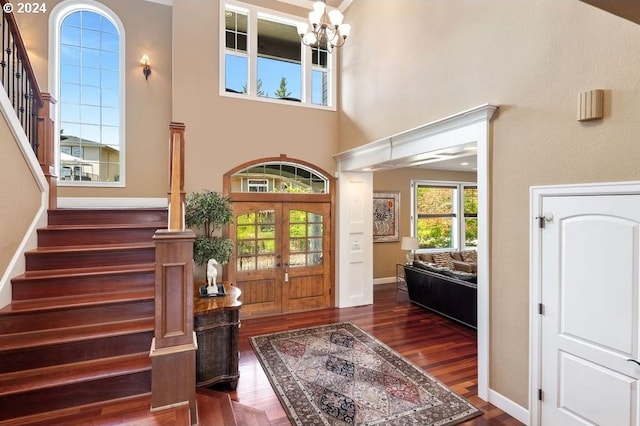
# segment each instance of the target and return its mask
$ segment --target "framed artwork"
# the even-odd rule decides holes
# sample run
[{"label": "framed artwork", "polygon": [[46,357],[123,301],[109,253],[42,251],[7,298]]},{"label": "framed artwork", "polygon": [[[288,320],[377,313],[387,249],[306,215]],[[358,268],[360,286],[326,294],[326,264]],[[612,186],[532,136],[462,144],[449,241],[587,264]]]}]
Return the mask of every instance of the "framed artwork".
[{"label": "framed artwork", "polygon": [[396,242],[400,240],[399,231],[399,216],[400,192],[373,192],[373,242]]}]

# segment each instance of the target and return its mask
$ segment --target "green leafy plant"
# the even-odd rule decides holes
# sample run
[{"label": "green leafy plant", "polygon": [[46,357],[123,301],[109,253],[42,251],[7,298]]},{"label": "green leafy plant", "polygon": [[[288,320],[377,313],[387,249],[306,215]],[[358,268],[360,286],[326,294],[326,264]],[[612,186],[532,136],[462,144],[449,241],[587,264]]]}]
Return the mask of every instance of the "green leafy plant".
[{"label": "green leafy plant", "polygon": [[210,258],[214,258],[221,266],[229,262],[233,248],[233,240],[217,235],[223,226],[232,222],[233,216],[230,199],[215,191],[203,190],[188,195],[186,202],[186,216],[185,220],[187,227],[200,231],[194,242],[193,255],[194,261],[199,265],[205,265]]}]

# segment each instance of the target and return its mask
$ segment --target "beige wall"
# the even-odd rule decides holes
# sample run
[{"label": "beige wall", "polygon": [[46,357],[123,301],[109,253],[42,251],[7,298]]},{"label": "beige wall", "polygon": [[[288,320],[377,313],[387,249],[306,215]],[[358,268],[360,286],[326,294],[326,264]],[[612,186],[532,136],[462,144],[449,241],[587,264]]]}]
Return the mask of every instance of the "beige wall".
[{"label": "beige wall", "polygon": [[[418,168],[404,168],[400,169],[374,172],[373,177],[373,184],[374,192],[383,192],[400,191],[400,214],[399,229],[400,237],[410,235],[411,194],[410,184],[412,180],[440,181],[476,182],[476,173],[429,170]],[[395,277],[395,263],[406,263],[406,252],[401,249],[401,241],[396,242],[381,242],[373,244],[373,278],[380,278]]]},{"label": "beige wall", "polygon": [[[100,1],[113,11],[121,20],[125,30],[126,54],[124,68],[126,95],[126,188],[70,187],[59,187],[58,194],[62,197],[166,197],[168,185],[168,155],[169,133],[168,126],[171,120],[172,51],[171,28],[171,7],[147,1],[115,0]],[[34,66],[41,89],[46,92],[50,91],[48,79],[48,23],[50,12],[61,0],[47,0],[47,14],[16,14],[23,39],[29,50],[30,58]],[[149,55],[152,66],[152,73],[147,82],[144,78],[139,61],[144,52]]]},{"label": "beige wall", "polygon": [[[175,121],[186,122],[186,155],[189,166],[185,175],[187,193],[203,189],[222,190],[222,174],[236,166],[258,158],[278,156],[282,154],[311,163],[331,173],[335,170],[335,162],[331,156],[337,152],[338,120],[336,112],[303,107],[286,103],[278,104],[219,96],[218,79],[219,53],[218,44],[219,10],[218,2],[207,0],[191,0],[187,2],[173,2],[174,59],[173,113]],[[275,1],[253,2],[265,7],[272,7],[287,13],[302,13],[306,11]]]},{"label": "beige wall", "polygon": [[[523,407],[528,407],[528,364],[529,188],[533,185],[638,180],[640,116],[640,26],[575,0],[514,1],[510,0],[424,0],[367,1],[355,0],[347,11],[345,20],[353,25],[352,37],[343,49],[342,110],[340,118],[340,151],[489,102],[502,106],[492,125],[492,192],[490,299],[490,346],[491,356],[490,387]],[[605,119],[597,122],[581,123],[576,121],[576,99],[579,92],[597,88],[605,89]]]},{"label": "beige wall", "polygon": [[0,187],[0,199],[5,201],[0,204],[0,260],[0,270],[4,273],[12,258],[23,239],[41,205],[41,192],[34,177],[30,171],[23,155],[3,115],[0,114],[0,156],[2,163],[0,170],[0,179],[3,183]]}]

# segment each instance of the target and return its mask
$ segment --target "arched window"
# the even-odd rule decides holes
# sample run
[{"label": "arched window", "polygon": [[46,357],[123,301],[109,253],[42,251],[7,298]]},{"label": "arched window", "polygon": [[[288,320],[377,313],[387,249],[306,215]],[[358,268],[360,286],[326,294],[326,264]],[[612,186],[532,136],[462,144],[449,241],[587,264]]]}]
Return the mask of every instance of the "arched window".
[{"label": "arched window", "polygon": [[274,162],[266,162],[252,165],[236,172],[231,177],[231,192],[272,193],[309,194],[329,194],[329,179],[319,172],[303,165],[285,161],[276,161]]},{"label": "arched window", "polygon": [[115,14],[99,3],[71,0],[59,4],[52,13],[50,22],[53,40],[53,75],[51,80],[58,103],[56,125],[59,136],[57,164],[60,184],[79,185],[124,186],[124,116],[123,75],[124,37],[122,24]]}]

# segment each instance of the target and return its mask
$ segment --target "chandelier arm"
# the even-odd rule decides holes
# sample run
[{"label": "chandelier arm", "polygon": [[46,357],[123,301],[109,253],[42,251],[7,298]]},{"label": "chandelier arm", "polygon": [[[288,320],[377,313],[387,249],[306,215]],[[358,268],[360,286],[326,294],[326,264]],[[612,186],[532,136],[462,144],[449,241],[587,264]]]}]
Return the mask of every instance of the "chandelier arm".
[{"label": "chandelier arm", "polygon": [[[340,24],[333,24],[326,10],[326,6],[325,6],[318,22],[312,23],[307,33],[303,33],[299,34],[303,45],[307,46],[321,48],[322,44],[326,50],[330,53],[337,47],[342,47],[346,42],[347,35],[343,36],[340,32]],[[321,1],[326,4],[326,0]]]}]

